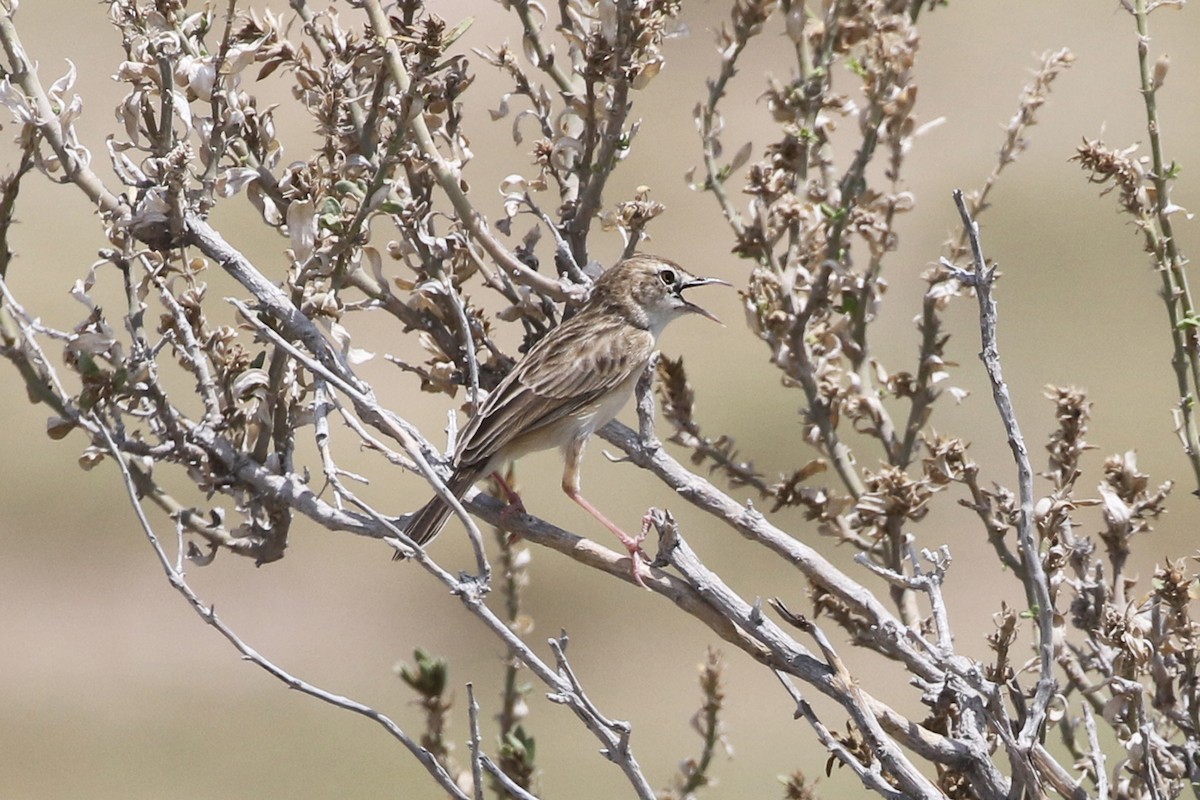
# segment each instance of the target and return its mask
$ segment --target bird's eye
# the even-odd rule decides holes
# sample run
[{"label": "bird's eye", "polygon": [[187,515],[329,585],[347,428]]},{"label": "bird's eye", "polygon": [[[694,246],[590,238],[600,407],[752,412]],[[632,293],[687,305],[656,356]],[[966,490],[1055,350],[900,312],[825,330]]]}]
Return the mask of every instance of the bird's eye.
[{"label": "bird's eye", "polygon": [[675,270],[669,268],[665,268],[659,271],[658,276],[663,283],[668,286],[674,286],[678,280],[678,276]]}]

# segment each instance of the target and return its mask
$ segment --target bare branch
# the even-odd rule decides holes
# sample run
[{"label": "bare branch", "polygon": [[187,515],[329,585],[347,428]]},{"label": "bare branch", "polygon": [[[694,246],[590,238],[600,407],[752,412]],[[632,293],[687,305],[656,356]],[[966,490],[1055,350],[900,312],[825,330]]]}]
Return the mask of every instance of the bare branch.
[{"label": "bare branch", "polygon": [[375,722],[409,751],[448,794],[460,800],[469,800],[435,759],[388,717],[375,709],[343,696],[332,693],[292,675],[261,655],[246,643],[218,617],[212,607],[204,604],[187,583],[186,578],[171,562],[163,549],[138,500],[136,486],[123,455],[107,429],[97,418],[93,420],[108,445],[109,453],[117,464],[124,479],[126,491],[143,532],[161,564],[172,587],[179,592],[202,620],[214,628],[246,659],[291,688],[334,706],[363,716]]},{"label": "bare branch", "polygon": [[995,279],[995,268],[986,265],[979,237],[978,227],[969,214],[961,190],[955,190],[954,198],[968,235],[974,266],[972,281],[979,301],[982,342],[981,354],[992,388],[994,400],[1005,427],[1010,448],[1017,466],[1020,503],[1018,521],[1018,539],[1026,577],[1026,591],[1031,610],[1038,620],[1040,671],[1036,694],[1021,731],[1020,745],[1029,749],[1040,734],[1045,718],[1046,707],[1057,687],[1053,674],[1054,659],[1053,626],[1054,609],[1038,546],[1034,538],[1032,470],[1027,450],[1016,418],[1008,388],[1002,375],[996,338],[997,314],[992,289]]}]

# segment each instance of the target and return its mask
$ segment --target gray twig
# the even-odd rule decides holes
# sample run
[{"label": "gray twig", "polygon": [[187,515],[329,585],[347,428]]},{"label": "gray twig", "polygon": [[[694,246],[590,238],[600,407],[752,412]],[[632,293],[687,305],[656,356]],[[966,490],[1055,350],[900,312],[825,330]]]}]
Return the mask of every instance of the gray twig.
[{"label": "gray twig", "polygon": [[474,800],[484,800],[482,760],[484,756],[481,747],[481,736],[479,722],[479,706],[475,697],[473,684],[468,682],[466,686],[470,735],[469,744]]},{"label": "gray twig", "polygon": [[465,302],[454,286],[448,274],[443,274],[442,278],[443,288],[449,298],[454,309],[457,322],[461,332],[462,340],[462,346],[468,369],[468,387],[470,400],[474,408],[479,402],[479,373],[473,333],[465,308]]},{"label": "gray twig", "polygon": [[511,779],[491,758],[485,754],[480,757],[481,766],[499,782],[506,792],[519,800],[540,800]]},{"label": "gray twig", "polygon": [[1096,783],[1096,795],[1099,800],[1108,800],[1109,796],[1108,776],[1106,770],[1106,758],[1104,752],[1100,748],[1095,717],[1088,702],[1082,703],[1085,728],[1089,746],[1088,756],[1091,761]]},{"label": "gray twig", "polygon": [[770,663],[774,668],[800,678],[842,706],[868,741],[886,773],[896,779],[902,796],[925,798],[940,798],[941,794],[933,784],[915,768],[896,743],[883,729],[866,694],[860,689],[823,634],[809,622],[805,628],[818,642],[825,656],[824,664],[791,638],[777,625],[762,614],[759,603],[749,604],[735,593],[711,570],[704,565],[679,534],[678,528],[669,512],[652,509],[649,515],[661,534],[659,558],[664,558],[684,575],[706,600],[719,608],[725,616],[763,644],[772,655]]},{"label": "gray twig", "polygon": [[[258,331],[316,375],[320,376],[336,387],[352,401],[359,415],[385,431],[403,445],[409,457],[413,459],[422,475],[433,487],[435,491],[455,512],[466,527],[475,552],[479,578],[485,585],[490,579],[490,570],[483,547],[482,535],[473,520],[425,457],[423,451],[429,445],[418,440],[410,431],[410,426],[379,407],[371,392],[363,393],[355,385],[344,380],[324,363],[309,356],[264,323],[240,301],[231,298],[230,301]],[[405,548],[415,551],[421,549],[405,536],[400,536],[401,541]]]},{"label": "gray twig", "polygon": [[1054,676],[1053,607],[1048,584],[1034,532],[1033,507],[1033,474],[1027,449],[1018,424],[1010,395],[1002,374],[997,342],[997,311],[992,289],[995,279],[995,268],[986,265],[980,241],[978,226],[970,216],[961,190],[955,190],[953,196],[968,237],[974,266],[973,279],[979,304],[982,345],[980,357],[984,363],[992,388],[993,398],[1004,425],[1018,473],[1019,510],[1018,519],[1018,540],[1025,571],[1026,596],[1039,626],[1039,675],[1036,691],[1021,730],[1018,742],[1021,749],[1028,750],[1038,738],[1043,727],[1047,706],[1056,689]]},{"label": "gray twig", "polygon": [[451,777],[431,754],[388,717],[375,709],[346,697],[328,691],[294,676],[260,654],[243,640],[217,616],[212,606],[205,605],[188,583],[184,574],[173,565],[146,516],[137,495],[137,491],[123,454],[102,421],[93,416],[92,420],[106,443],[110,454],[116,462],[121,473],[125,489],[143,532],[155,553],[172,587],[178,591],[203,621],[217,630],[245,659],[258,666],[291,688],[334,706],[358,714],[374,721],[405,747],[449,795],[460,800],[471,800],[455,784]]},{"label": "gray twig", "polygon": [[567,705],[605,745],[602,755],[622,769],[637,795],[644,800],[655,800],[657,796],[646,778],[631,749],[630,740],[632,729],[628,722],[607,718],[597,709],[588,696],[566,656],[568,638],[564,631],[559,637],[549,639],[548,643],[554,653],[557,669],[558,680],[563,689],[547,696],[550,701]]}]

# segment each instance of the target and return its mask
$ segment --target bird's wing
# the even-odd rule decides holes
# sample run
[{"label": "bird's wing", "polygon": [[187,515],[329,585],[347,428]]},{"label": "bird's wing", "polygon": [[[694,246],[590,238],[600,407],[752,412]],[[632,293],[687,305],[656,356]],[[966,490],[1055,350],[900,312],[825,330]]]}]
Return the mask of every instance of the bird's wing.
[{"label": "bird's wing", "polygon": [[539,342],[490,395],[464,431],[458,447],[456,461],[461,465],[485,463],[516,438],[532,433],[596,403],[644,367],[654,347],[654,337],[647,331],[613,320],[611,329],[600,330],[604,323],[589,315],[580,314],[563,323]]}]

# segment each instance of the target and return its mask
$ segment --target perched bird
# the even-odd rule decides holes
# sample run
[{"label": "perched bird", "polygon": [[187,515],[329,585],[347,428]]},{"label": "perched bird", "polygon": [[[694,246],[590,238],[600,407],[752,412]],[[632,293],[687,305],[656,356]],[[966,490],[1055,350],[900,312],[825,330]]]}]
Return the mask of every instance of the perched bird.
[{"label": "perched bird", "polygon": [[[715,316],[682,296],[685,289],[710,284],[729,284],[718,279],[696,277],[668,259],[637,253],[603,273],[595,282],[590,295],[580,310],[541,339],[486,398],[462,433],[453,456],[453,471],[446,486],[460,499],[474,483],[525,454],[558,446],[565,456],[562,490],[620,539],[630,554],[635,582],[643,584],[638,571],[640,540],[629,536],[594,507],[580,493],[580,463],[588,439],[601,426],[613,419],[630,397],[655,348],[659,333],[674,319],[694,313],[719,322]],[[442,529],[452,509],[436,495],[412,517],[405,532],[416,544],[424,545]],[[516,495],[508,490],[510,504]]]}]

